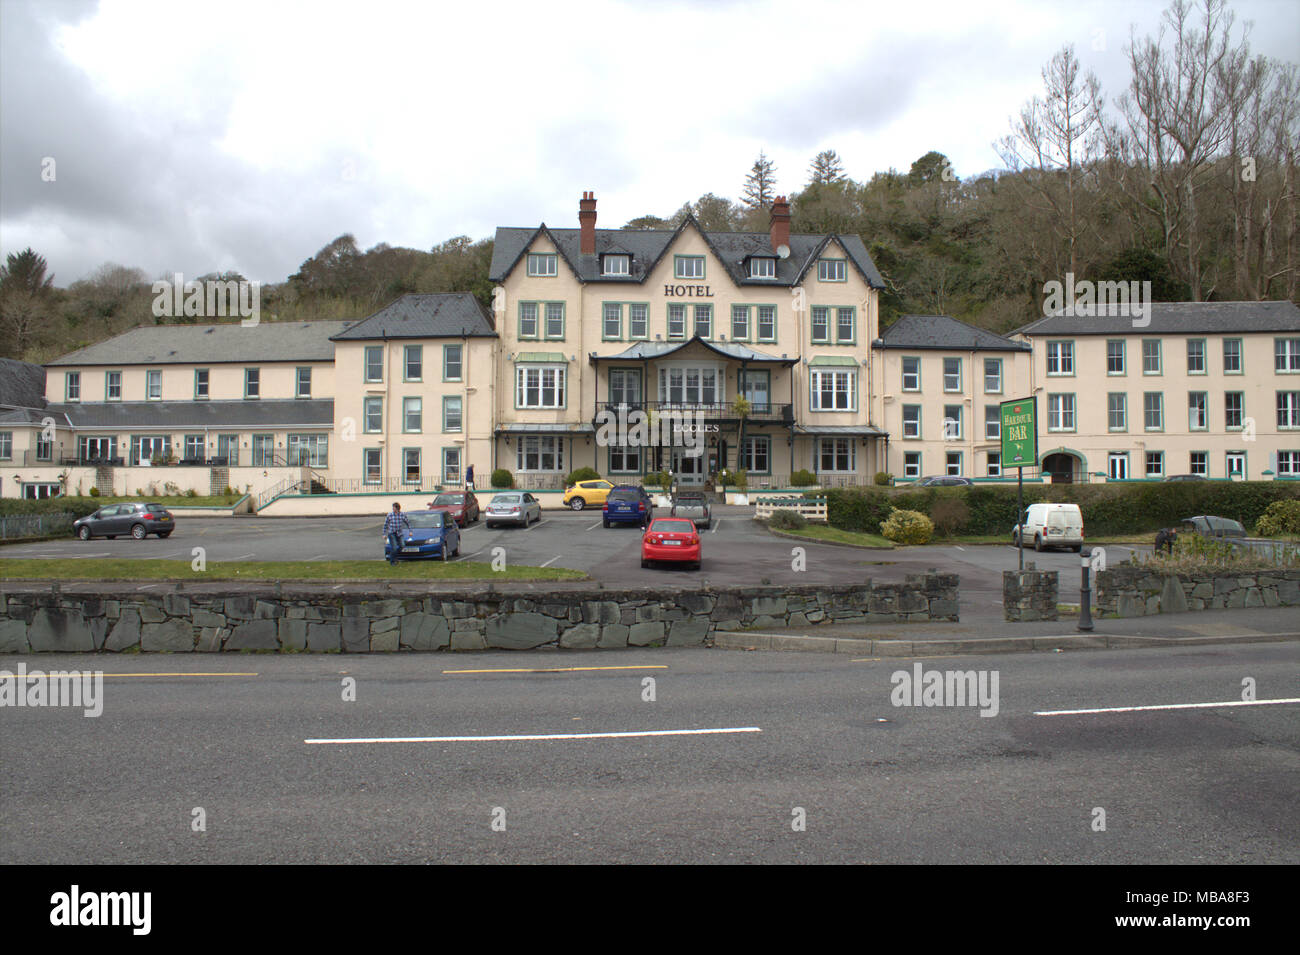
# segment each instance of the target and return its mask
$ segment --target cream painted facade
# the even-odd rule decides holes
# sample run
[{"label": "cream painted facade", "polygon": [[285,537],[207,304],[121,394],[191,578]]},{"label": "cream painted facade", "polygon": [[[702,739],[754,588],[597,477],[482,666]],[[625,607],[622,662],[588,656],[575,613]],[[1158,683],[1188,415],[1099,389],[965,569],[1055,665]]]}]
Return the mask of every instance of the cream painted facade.
[{"label": "cream painted facade", "polygon": [[336,342],[335,373],[339,388],[334,405],[335,460],[331,469],[335,490],[359,492],[370,490],[400,491],[411,486],[428,490],[439,485],[462,486],[468,466],[475,465],[478,485],[487,485],[486,463],[491,455],[494,386],[493,339],[482,337],[344,341]]},{"label": "cream painted facade", "polygon": [[[708,429],[698,480],[724,468],[747,470],[750,486],[785,486],[793,469],[823,472],[827,480],[859,481],[877,468],[878,440],[871,436],[869,344],[878,328],[878,293],[849,262],[848,252],[833,238],[817,258],[834,261],[836,280],[822,280],[816,261],[795,285],[738,283],[698,228],[690,222],[668,243],[642,281],[583,281],[545,231],[538,232],[500,283],[494,311],[498,331],[496,420],[509,429],[497,437],[494,465],[513,471],[520,486],[553,487],[568,472],[586,465],[617,481],[670,467],[680,475],[693,466],[678,448],[603,448],[592,434],[598,412],[613,404],[664,412],[675,409],[700,409]],[[835,375],[846,408],[815,409],[812,381]],[[750,404],[743,453],[734,402],[743,393]],[[824,436],[802,432],[802,425],[856,427],[859,433]],[[724,353],[726,346],[743,346],[751,360]],[[813,314],[827,334],[814,337]],[[528,375],[549,375],[531,389]],[[532,269],[533,256],[547,257],[546,265]],[[638,346],[654,355],[626,356]],[[599,235],[614,250],[617,236]],[[552,384],[563,374],[563,394]],[[520,434],[514,428],[551,429]]]},{"label": "cream painted facade", "polygon": [[170,363],[166,364],[127,365],[108,368],[100,366],[63,366],[47,371],[46,400],[52,404],[104,402],[183,401],[225,401],[251,399],[307,399],[315,397],[332,397],[334,392],[333,361],[318,360],[297,362],[246,362],[227,364]]},{"label": "cream painted facade", "polygon": [[1148,335],[1136,329],[1121,335],[1039,335],[1032,337],[1031,383],[1041,417],[1040,456],[1048,470],[1051,455],[1060,455],[1059,466],[1071,468],[1076,479],[1085,471],[1092,480],[1153,479],[1189,474],[1210,478],[1259,480],[1300,477],[1300,329],[1290,332],[1206,332]]},{"label": "cream painted facade", "polygon": [[1004,472],[1001,464],[999,403],[1031,394],[1030,352],[902,347],[875,348],[873,358],[876,369],[875,418],[890,436],[884,469],[901,481],[939,475],[997,479],[1015,478],[1014,470]]}]

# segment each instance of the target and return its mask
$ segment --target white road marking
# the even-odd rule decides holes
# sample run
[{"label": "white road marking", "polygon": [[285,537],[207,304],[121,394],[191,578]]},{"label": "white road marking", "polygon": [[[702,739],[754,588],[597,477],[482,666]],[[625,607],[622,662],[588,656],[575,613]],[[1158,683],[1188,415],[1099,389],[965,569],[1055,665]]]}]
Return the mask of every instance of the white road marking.
[{"label": "white road marking", "polygon": [[955,546],[957,550],[965,552],[965,548],[959,545],[953,545]]},{"label": "white road marking", "polygon": [[1284,699],[1258,700],[1234,700],[1219,702],[1175,704],[1085,709],[1035,712],[1034,715],[1041,716],[1075,715],[1189,709],[1271,705],[1280,704],[1300,704],[1300,698],[1286,698]]},{"label": "white road marking", "polygon": [[542,525],[549,522],[549,519],[542,519],[533,524],[531,527],[527,527],[524,529],[528,530],[533,529]]},{"label": "white road marking", "polygon": [[626,738],[720,734],[754,733],[761,732],[760,727],[734,727],[730,728],[720,728],[568,734],[422,737],[354,738],[334,738],[304,739],[305,744],[350,744],[383,743],[512,741],[540,741]]},{"label": "white road marking", "polygon": [[324,554],[318,555],[308,559],[313,561],[316,560],[321,560],[326,559],[329,555]]},{"label": "white road marking", "polygon": [[717,530],[721,523],[721,519],[720,519],[710,525],[709,533],[716,533]]},{"label": "white road marking", "polygon": [[251,553],[237,557],[225,559],[229,562],[232,561],[237,561],[256,556]]},{"label": "white road marking", "polygon": [[143,585],[136,588],[139,592],[147,589],[151,589],[157,586],[156,584],[146,584],[148,585]]},{"label": "white road marking", "polygon": [[472,557],[482,552],[482,549],[468,554],[461,555],[454,559],[453,562],[457,562],[467,560]]},{"label": "white road marking", "polygon": [[603,519],[602,522],[597,522],[599,523],[594,524],[587,528],[587,531],[598,528],[603,526]]},{"label": "white road marking", "polygon": [[547,567],[556,560],[558,560],[561,555],[557,555],[541,565],[541,567]]}]

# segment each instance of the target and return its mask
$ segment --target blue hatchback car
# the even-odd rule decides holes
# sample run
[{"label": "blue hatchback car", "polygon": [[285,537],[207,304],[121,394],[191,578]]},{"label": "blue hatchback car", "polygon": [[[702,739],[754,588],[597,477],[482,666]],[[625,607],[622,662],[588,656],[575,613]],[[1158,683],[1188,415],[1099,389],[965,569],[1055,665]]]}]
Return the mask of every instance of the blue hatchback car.
[{"label": "blue hatchback car", "polygon": [[615,523],[636,524],[646,528],[652,518],[654,509],[652,500],[643,487],[632,485],[618,485],[609,491],[603,509],[603,526],[607,528]]},{"label": "blue hatchback car", "polygon": [[412,559],[438,557],[445,560],[460,554],[460,533],[454,518],[444,511],[424,511],[405,512],[411,527],[410,533],[404,532],[397,553],[393,554],[391,544],[385,536],[385,559]]}]

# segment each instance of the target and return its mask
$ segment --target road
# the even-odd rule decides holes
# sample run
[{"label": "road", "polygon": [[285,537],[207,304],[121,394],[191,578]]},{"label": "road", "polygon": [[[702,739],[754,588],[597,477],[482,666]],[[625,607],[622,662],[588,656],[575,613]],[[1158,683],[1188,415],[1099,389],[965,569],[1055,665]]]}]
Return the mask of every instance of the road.
[{"label": "road", "polygon": [[[1250,677],[1260,700],[1300,697],[1300,644],[876,661],[826,655],[685,650],[384,656],[25,658],[28,667],[100,666],[123,675],[106,677],[102,717],[64,709],[1,708],[0,859],[7,862],[233,862],[797,862],[1300,863],[1300,706],[1284,704],[1046,716],[1041,711],[1235,701]],[[975,670],[998,675],[998,713],[984,718],[976,707],[894,707],[892,674],[918,663],[927,670]],[[725,729],[717,734],[312,744],[306,740],[663,732]],[[355,702],[342,699],[348,678],[355,679]],[[195,809],[201,809],[206,830],[194,832]],[[654,679],[654,701],[646,700],[646,677]],[[564,667],[561,672],[503,672]]]},{"label": "road", "polygon": [[[774,536],[752,519],[753,507],[719,507],[712,527],[704,533],[704,566],[699,572],[663,566],[640,568],[640,530],[634,526],[603,528],[599,512],[544,511],[542,521],[527,528],[486,528],[481,522],[466,529],[461,551],[463,560],[490,561],[498,548],[508,563],[564,567],[585,571],[610,586],[694,586],[702,578],[715,585],[774,583],[853,583],[868,578],[890,583],[932,567],[961,575],[962,612],[1001,617],[1001,571],[1017,568],[1017,551],[1008,544],[911,547],[892,550],[867,550],[791,540]],[[6,546],[0,556],[18,558],[145,558],[191,560],[194,546],[202,546],[210,569],[225,560],[381,560],[382,543],[379,518],[185,519],[169,539],[61,540]],[[1080,557],[1068,551],[1036,553],[1027,550],[1024,557],[1042,569],[1060,570],[1060,600],[1069,603],[1079,602]],[[1144,548],[1108,546],[1108,560],[1115,563]],[[794,547],[803,548],[803,570],[795,570]]]}]

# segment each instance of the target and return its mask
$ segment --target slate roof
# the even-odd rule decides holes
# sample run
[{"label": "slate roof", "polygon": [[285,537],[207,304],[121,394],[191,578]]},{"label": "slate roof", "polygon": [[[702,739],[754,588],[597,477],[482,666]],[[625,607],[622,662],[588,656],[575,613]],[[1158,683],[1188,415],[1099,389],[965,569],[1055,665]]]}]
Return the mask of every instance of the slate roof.
[{"label": "slate roof", "polygon": [[[643,283],[682,231],[688,228],[696,229],[727,269],[731,279],[736,285],[786,287],[798,284],[832,238],[841,244],[853,266],[870,286],[883,289],[884,282],[861,239],[856,235],[791,234],[789,242],[790,254],[786,259],[776,258],[776,278],[751,279],[748,274],[748,258],[755,255],[772,257],[770,233],[703,232],[693,217],[688,217],[676,230],[595,230],[596,255],[581,255],[579,229],[550,229],[544,224],[535,228],[500,227],[496,232],[490,274],[492,282],[501,282],[520,264],[525,252],[538,235],[547,235],[576,276],[584,283]],[[601,274],[601,256],[608,253],[632,255],[629,275],[607,276]]]},{"label": "slate roof", "polygon": [[1028,351],[1028,343],[1015,341],[946,316],[905,315],[888,327],[873,344],[873,348],[918,350],[925,349],[976,351]]},{"label": "slate roof", "polygon": [[697,335],[685,341],[655,342],[645,341],[639,342],[616,354],[590,354],[590,362],[609,361],[650,360],[664,358],[692,344],[697,343],[726,358],[748,362],[778,363],[791,366],[797,363],[797,359],[780,357],[760,352],[739,343],[707,341]]},{"label": "slate roof", "polygon": [[1017,329],[1016,333],[1028,336],[1059,335],[1071,336],[1140,334],[1153,335],[1204,334],[1263,332],[1300,333],[1300,309],[1291,301],[1150,303],[1150,325],[1135,328],[1132,316],[1082,316],[1054,315],[1043,318]]},{"label": "slate roof", "polygon": [[351,323],[339,321],[311,321],[307,322],[263,322],[246,328],[237,322],[215,324],[142,326],[48,362],[47,367],[96,365],[109,366],[179,364],[259,363],[279,361],[332,361],[334,349],[329,339]]},{"label": "slate roof", "polygon": [[42,366],[13,359],[3,358],[0,362],[0,406],[6,406],[22,408],[42,408],[45,404],[45,372]]},{"label": "slate roof", "polygon": [[228,431],[283,427],[330,428],[333,424],[333,399],[264,399],[260,400],[195,401],[101,402],[82,404],[50,404],[46,412],[56,415],[66,414],[75,429],[126,432],[137,429],[155,429]]},{"label": "slate roof", "polygon": [[413,294],[404,295],[373,314],[334,336],[333,341],[380,340],[388,339],[486,337],[496,335],[491,315],[471,293]]}]

